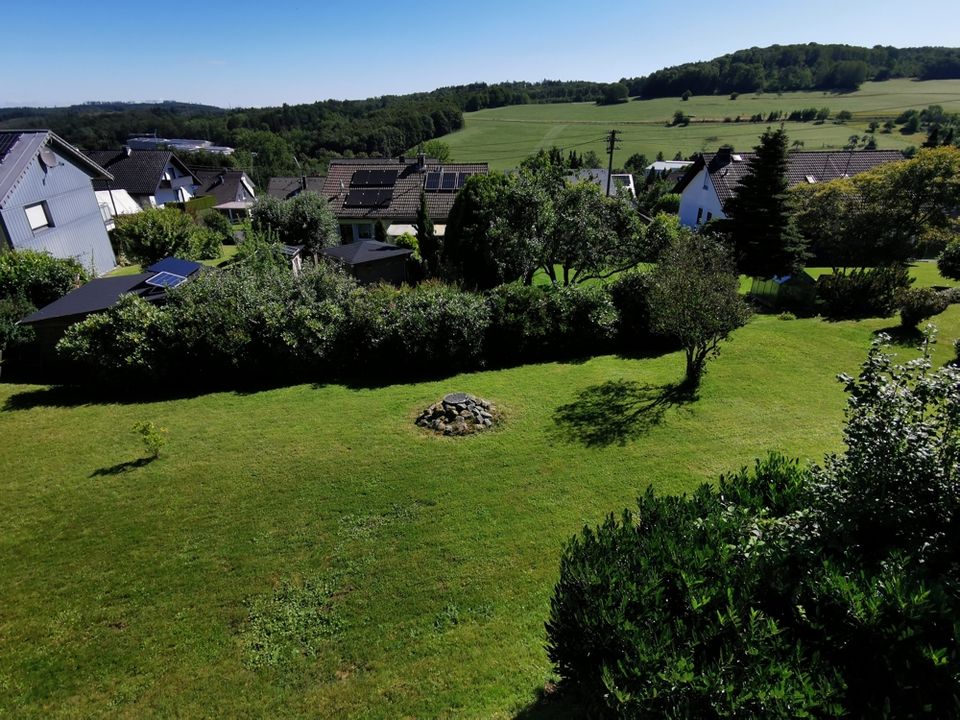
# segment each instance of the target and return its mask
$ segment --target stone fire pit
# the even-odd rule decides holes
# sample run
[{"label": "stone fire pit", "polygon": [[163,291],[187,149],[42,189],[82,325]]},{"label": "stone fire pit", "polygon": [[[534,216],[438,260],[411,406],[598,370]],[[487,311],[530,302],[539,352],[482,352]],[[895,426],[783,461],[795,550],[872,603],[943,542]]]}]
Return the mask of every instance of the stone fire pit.
[{"label": "stone fire pit", "polygon": [[465,435],[483,431],[494,426],[499,418],[499,413],[491,402],[466,393],[458,392],[448,394],[439,402],[432,405],[420,413],[416,421],[416,425],[444,435]]}]

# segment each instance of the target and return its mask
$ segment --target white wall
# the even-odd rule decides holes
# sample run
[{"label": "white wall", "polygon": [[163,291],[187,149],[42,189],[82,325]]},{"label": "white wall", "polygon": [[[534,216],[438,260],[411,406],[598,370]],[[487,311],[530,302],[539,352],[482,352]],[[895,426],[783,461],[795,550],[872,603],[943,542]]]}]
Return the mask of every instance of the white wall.
[{"label": "white wall", "polygon": [[706,222],[707,214],[712,213],[711,219],[720,219],[725,218],[720,202],[707,170],[703,168],[682,192],[681,197],[679,214],[681,224],[688,227],[694,227],[698,225],[697,219],[700,214],[700,224]]}]

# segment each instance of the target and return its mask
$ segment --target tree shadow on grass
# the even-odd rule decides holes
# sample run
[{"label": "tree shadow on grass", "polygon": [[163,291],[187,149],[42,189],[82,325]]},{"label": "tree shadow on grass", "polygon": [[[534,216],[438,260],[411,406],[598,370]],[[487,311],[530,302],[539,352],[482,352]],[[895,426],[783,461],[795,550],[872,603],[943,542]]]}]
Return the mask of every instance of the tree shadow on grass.
[{"label": "tree shadow on grass", "polygon": [[138,459],[119,463],[115,465],[98,469],[91,473],[90,478],[119,475],[141,467],[145,467],[157,459],[156,457],[143,457]]},{"label": "tree shadow on grass", "polygon": [[905,327],[899,324],[879,329],[872,334],[875,336],[882,334],[889,336],[891,344],[900,347],[918,348],[923,342],[924,338],[923,332],[916,327]]},{"label": "tree shadow on grass", "polygon": [[590,713],[585,705],[570,694],[561,691],[551,684],[537,690],[537,699],[514,715],[514,720],[579,720],[586,718],[594,717],[595,713]]},{"label": "tree shadow on grass", "polygon": [[554,413],[554,420],[559,436],[568,441],[581,443],[588,447],[603,447],[615,444],[623,445],[642,436],[662,422],[667,409],[689,403],[696,399],[696,393],[687,384],[652,385],[623,380],[611,380],[599,385],[589,387],[582,391],[574,402],[558,407]]}]

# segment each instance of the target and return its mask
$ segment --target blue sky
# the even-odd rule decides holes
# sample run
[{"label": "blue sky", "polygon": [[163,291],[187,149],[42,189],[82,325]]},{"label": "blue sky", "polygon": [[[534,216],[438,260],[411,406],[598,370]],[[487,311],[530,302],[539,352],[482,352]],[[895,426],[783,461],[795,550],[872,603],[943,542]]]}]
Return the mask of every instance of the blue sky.
[{"label": "blue sky", "polygon": [[71,2],[18,2],[4,10],[5,36],[0,48],[4,79],[0,86],[0,105],[60,105],[91,100],[183,100],[225,106],[258,106],[405,93],[476,81],[575,79],[608,81],[645,74],[664,66],[712,57],[745,47],[802,42],[839,42],[861,45],[958,45],[955,3],[942,0],[847,2],[840,0],[807,0],[803,3],[673,1],[608,3],[561,0],[406,1],[357,0],[194,2],[142,3],[75,0]]}]

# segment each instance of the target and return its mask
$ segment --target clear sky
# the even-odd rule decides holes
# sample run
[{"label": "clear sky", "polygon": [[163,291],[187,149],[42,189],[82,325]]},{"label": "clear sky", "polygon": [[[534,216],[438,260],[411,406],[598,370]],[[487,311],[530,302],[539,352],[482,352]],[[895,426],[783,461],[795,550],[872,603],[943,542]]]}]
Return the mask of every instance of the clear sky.
[{"label": "clear sky", "polygon": [[430,90],[440,86],[480,81],[563,79],[609,81],[646,74],[663,66],[710,58],[745,47],[810,42],[897,46],[960,45],[955,0],[874,0],[868,3],[839,0],[808,0],[804,2],[671,0],[606,3],[577,0],[316,0],[304,3],[281,0],[143,3],[100,0],[45,2],[10,2],[3,12],[1,105],[63,105],[92,100],[182,100],[230,107],[293,104],[331,98],[356,98]]}]

